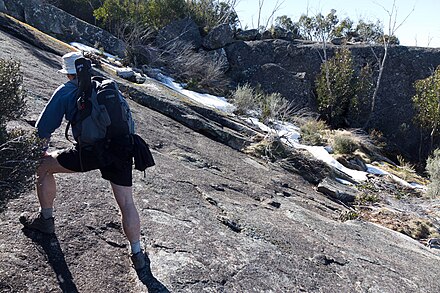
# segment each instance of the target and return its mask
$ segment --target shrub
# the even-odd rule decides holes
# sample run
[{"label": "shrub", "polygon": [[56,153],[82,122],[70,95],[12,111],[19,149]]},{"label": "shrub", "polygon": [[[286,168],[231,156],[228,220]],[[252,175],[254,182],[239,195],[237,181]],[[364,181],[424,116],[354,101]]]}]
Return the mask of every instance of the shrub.
[{"label": "shrub", "polygon": [[139,23],[150,26],[156,30],[161,28],[174,20],[184,18],[187,12],[185,0],[158,0],[142,1],[128,0],[124,1],[114,0],[105,0],[99,8],[94,11],[94,16],[101,21],[105,28],[112,32],[123,25],[129,23]]},{"label": "shrub", "polygon": [[204,32],[208,32],[214,27],[220,24],[230,24],[234,29],[239,24],[238,16],[235,11],[236,0],[226,0],[221,1],[213,0],[199,0],[197,1],[187,1],[188,10],[191,17],[198,25],[198,26],[202,28]]},{"label": "shrub", "polygon": [[316,85],[318,109],[326,118],[326,119],[332,127],[337,127],[346,126],[349,113],[354,111],[358,111],[359,106],[365,103],[365,101],[360,101],[360,97],[364,98],[365,94],[371,89],[372,83],[370,82],[371,76],[371,71],[366,67],[360,70],[358,76],[353,67],[353,62],[351,52],[346,48],[336,50],[334,57],[323,62],[321,66],[321,70],[316,79]]},{"label": "shrub", "polygon": [[342,133],[340,133],[336,134],[333,138],[333,145],[332,145],[335,152],[341,154],[352,154],[355,150],[359,148],[359,144],[354,137],[350,134],[346,132]]},{"label": "shrub", "polygon": [[439,197],[440,195],[440,149],[435,149],[432,156],[430,156],[427,160],[426,166],[426,170],[431,181],[428,185],[427,188],[428,186],[427,194],[432,197]]},{"label": "shrub", "polygon": [[175,42],[166,48],[162,55],[165,65],[176,79],[187,83],[189,89],[216,94],[222,95],[227,87],[228,83],[228,79],[224,73],[224,65],[220,58],[216,60],[208,55],[194,51],[192,45],[180,42]]},{"label": "shrub", "polygon": [[345,210],[340,213],[339,218],[340,221],[345,222],[351,220],[355,220],[359,218],[360,216],[358,212],[354,210]]},{"label": "shrub", "polygon": [[291,154],[291,150],[282,143],[280,137],[272,135],[267,135],[260,141],[244,149],[244,153],[250,154],[256,157],[262,158],[272,162],[274,162],[278,160],[287,158]]},{"label": "shrub", "polygon": [[327,128],[327,126],[324,121],[320,120],[308,120],[306,123],[300,126],[301,134],[301,141],[306,144],[311,145],[323,145],[327,142],[326,141],[323,137],[323,133]]},{"label": "shrub", "polygon": [[[105,0],[98,8],[94,10],[94,16],[101,22],[104,27],[112,32],[123,24],[131,23],[135,23],[149,26],[155,30],[159,30],[173,21],[187,17],[191,17],[197,24],[201,28],[205,31],[209,31],[218,24],[229,23],[232,27],[236,27],[238,23],[238,17],[235,11],[235,1],[198,0],[196,1],[174,0],[150,0],[146,1],[130,0],[121,1],[117,0]],[[74,1],[84,2],[84,0],[76,0]]]},{"label": "shrub", "polygon": [[5,130],[5,125],[7,121],[18,118],[25,113],[25,98],[26,94],[22,87],[23,78],[21,74],[19,73],[20,63],[13,61],[8,61],[4,59],[0,59],[0,97],[1,101],[0,106],[0,130],[3,134]]},{"label": "shrub", "polygon": [[430,131],[431,139],[431,151],[434,144],[434,137],[438,135],[440,128],[439,122],[440,118],[440,109],[438,106],[440,102],[440,66],[438,66],[431,76],[421,80],[417,80],[414,84],[416,94],[412,97],[413,107],[415,108],[416,114],[414,118],[415,122],[421,127]]},{"label": "shrub", "polygon": [[379,198],[378,195],[370,192],[368,192],[363,191],[356,195],[356,200],[361,204],[373,204],[379,202]]},{"label": "shrub", "polygon": [[41,146],[36,136],[17,129],[10,132],[6,132],[6,123],[12,119],[16,119],[23,115],[25,110],[25,100],[26,94],[22,87],[22,76],[19,71],[20,65],[18,62],[0,59],[0,140],[0,210],[3,207],[7,199],[17,196],[21,192],[30,186],[38,159],[41,154]]},{"label": "shrub", "polygon": [[262,95],[261,104],[261,119],[263,123],[267,124],[272,121],[278,120],[285,121],[292,113],[291,103],[289,102],[283,97],[278,93],[272,93],[270,94]]},{"label": "shrub", "polygon": [[278,93],[265,94],[259,90],[252,87],[248,84],[241,85],[232,93],[232,99],[234,104],[237,108],[236,112],[239,114],[246,115],[252,114],[259,117],[260,120],[267,125],[273,121],[286,121],[292,114],[293,110],[290,103]]},{"label": "shrub", "polygon": [[260,94],[256,92],[254,88],[247,83],[246,84],[238,86],[236,90],[232,94],[232,100],[237,109],[236,110],[237,114],[242,115],[246,115],[250,114],[259,110],[259,102],[261,99]]}]

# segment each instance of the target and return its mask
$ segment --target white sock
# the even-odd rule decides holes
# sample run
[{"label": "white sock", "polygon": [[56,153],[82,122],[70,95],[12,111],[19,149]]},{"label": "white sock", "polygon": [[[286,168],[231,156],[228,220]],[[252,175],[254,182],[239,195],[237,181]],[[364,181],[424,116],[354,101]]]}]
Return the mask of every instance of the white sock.
[{"label": "white sock", "polygon": [[138,242],[130,243],[131,251],[131,252],[133,255],[138,253],[141,252],[141,243],[140,241],[136,241]]},{"label": "white sock", "polygon": [[44,219],[48,219],[53,217],[53,208],[42,208],[41,207],[40,212],[42,215]]}]

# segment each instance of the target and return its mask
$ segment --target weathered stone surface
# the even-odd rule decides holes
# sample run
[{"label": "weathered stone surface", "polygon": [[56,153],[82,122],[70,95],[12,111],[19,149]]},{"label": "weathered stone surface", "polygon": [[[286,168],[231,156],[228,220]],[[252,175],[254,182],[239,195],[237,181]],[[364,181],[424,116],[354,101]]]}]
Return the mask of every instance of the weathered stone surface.
[{"label": "weathered stone surface", "polygon": [[222,24],[213,28],[203,40],[203,47],[209,50],[213,50],[221,48],[233,42],[234,40],[234,34],[229,24]]},{"label": "weathered stone surface", "polygon": [[235,38],[236,40],[247,41],[253,41],[258,39],[262,37],[261,36],[258,30],[259,29],[251,29],[249,30],[241,30],[237,32],[236,31]]},{"label": "weathered stone surface", "polygon": [[82,42],[93,47],[97,42],[101,44],[107,52],[121,56],[125,56],[125,44],[120,40],[109,33],[97,27],[78,19],[62,10],[55,7],[40,0],[4,0],[5,8],[6,13],[44,32],[61,40]]},{"label": "weathered stone surface", "polygon": [[73,48],[65,44],[53,39],[49,39],[41,36],[44,34],[35,29],[31,31],[29,28],[22,24],[17,22],[15,19],[3,13],[0,13],[0,28],[5,31],[7,31],[12,35],[34,46],[49,52],[55,53],[59,55],[64,55],[64,54],[73,50]]},{"label": "weathered stone surface", "polygon": [[200,34],[199,29],[195,22],[191,18],[186,18],[171,23],[160,30],[156,38],[157,45],[162,48],[168,47],[169,46],[176,42],[190,43],[196,49],[200,48],[202,43],[202,38]]},{"label": "weathered stone surface", "polygon": [[273,39],[272,32],[268,30],[264,31],[261,35],[261,39],[264,40]]},{"label": "weathered stone surface", "polygon": [[234,120],[222,115],[218,115],[215,110],[207,108],[201,105],[193,105],[189,107],[184,104],[180,99],[185,99],[187,98],[177,93],[173,92],[173,96],[177,96],[177,99],[170,99],[165,93],[171,91],[158,83],[156,87],[152,87],[142,90],[131,87],[128,84],[121,82],[120,88],[128,94],[134,100],[140,104],[155,110],[179,122],[193,130],[202,134],[214,140],[225,144],[236,150],[240,150],[246,146],[250,145],[251,141],[250,137],[258,133],[252,130],[241,123],[235,122]]},{"label": "weathered stone surface", "polygon": [[[440,252],[434,247],[430,249],[403,234],[363,221],[338,222],[340,212],[347,210],[318,192],[300,176],[287,172],[278,166],[253,158],[198,133],[158,112],[129,100],[137,126],[137,132],[145,138],[151,146],[157,165],[147,171],[147,178],[141,172],[134,172],[134,199],[139,211],[142,224],[142,242],[150,255],[153,273],[162,286],[162,292],[391,292],[439,292],[438,272],[440,268]],[[0,289],[7,292],[45,291],[50,292],[147,292],[147,288],[138,282],[128,260],[128,245],[122,230],[117,206],[107,182],[101,179],[98,171],[76,174],[57,174],[58,191],[56,203],[56,236],[46,237],[22,229],[17,219],[22,212],[39,210],[33,190],[9,202],[6,210],[0,214]],[[30,88],[29,112],[24,118],[27,122],[36,118],[53,90],[61,83],[66,81],[65,76],[57,73],[59,66],[59,56],[39,49],[0,31],[0,58],[13,58],[21,62],[26,87]],[[162,90],[155,82],[135,86],[115,77],[122,86],[131,86],[126,92],[137,91],[149,98],[159,96],[164,102],[180,100],[174,92]],[[52,137],[51,151],[68,146],[62,127]],[[298,163],[295,166],[299,172],[313,169],[315,174],[319,168]],[[423,203],[433,212],[440,203],[426,199]],[[179,107],[186,108],[187,104],[181,102]],[[419,200],[411,196],[410,201]]]},{"label": "weathered stone surface", "polygon": [[312,104],[311,95],[311,85],[309,81],[304,78],[304,74],[289,71],[277,64],[271,63],[266,63],[259,68],[255,68],[253,75],[250,71],[249,81],[250,79],[250,84],[256,87],[260,86],[265,91],[270,93],[275,92],[279,93],[289,101],[292,102],[292,107],[302,108],[307,107]]},{"label": "weathered stone surface", "polygon": [[354,202],[356,196],[357,190],[353,188],[351,188],[336,181],[328,178],[325,178],[323,181],[318,184],[317,191],[318,191],[325,194],[331,198],[346,203]]}]

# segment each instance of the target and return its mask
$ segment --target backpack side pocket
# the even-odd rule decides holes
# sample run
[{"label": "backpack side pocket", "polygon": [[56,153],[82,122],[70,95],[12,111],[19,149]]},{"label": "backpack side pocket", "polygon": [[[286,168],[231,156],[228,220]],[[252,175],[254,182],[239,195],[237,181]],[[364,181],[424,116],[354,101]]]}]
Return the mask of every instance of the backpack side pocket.
[{"label": "backpack side pocket", "polygon": [[155,162],[148,145],[139,135],[135,134],[132,135],[134,144],[133,147],[133,154],[135,166],[135,169],[141,171],[145,171],[146,168],[151,167],[155,165]]}]

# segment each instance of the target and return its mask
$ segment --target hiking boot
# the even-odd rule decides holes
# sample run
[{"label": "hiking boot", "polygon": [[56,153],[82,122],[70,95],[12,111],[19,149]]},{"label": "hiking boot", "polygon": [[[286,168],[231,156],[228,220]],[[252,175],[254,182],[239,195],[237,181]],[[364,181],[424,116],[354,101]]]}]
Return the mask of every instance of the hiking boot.
[{"label": "hiking boot", "polygon": [[39,214],[21,216],[19,219],[23,226],[30,229],[39,231],[40,232],[46,234],[52,234],[55,232],[54,219],[53,217],[52,217],[48,219],[44,219],[40,212]]},{"label": "hiking boot", "polygon": [[147,255],[141,251],[141,252],[135,254],[130,257],[139,279],[143,284],[146,284],[154,280],[154,276],[152,274],[150,266],[150,261]]}]

